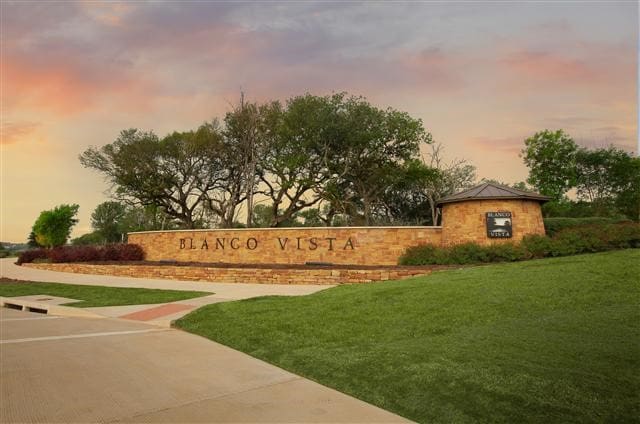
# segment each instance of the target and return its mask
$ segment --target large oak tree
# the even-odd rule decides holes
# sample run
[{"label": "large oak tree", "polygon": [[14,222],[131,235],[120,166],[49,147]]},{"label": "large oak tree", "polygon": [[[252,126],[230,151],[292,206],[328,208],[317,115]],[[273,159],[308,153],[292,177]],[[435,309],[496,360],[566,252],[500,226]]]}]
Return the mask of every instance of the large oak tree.
[{"label": "large oak tree", "polygon": [[223,148],[222,138],[216,122],[200,126],[197,131],[175,132],[161,139],[152,132],[145,132],[135,129],[122,131],[119,137],[112,143],[99,148],[92,147],[80,155],[80,161],[84,166],[101,171],[113,185],[115,196],[147,206],[159,206],[171,217],[180,220],[186,228],[195,228],[205,212],[203,206],[210,197],[210,192],[225,185],[224,181],[227,176],[227,171],[221,161]]}]

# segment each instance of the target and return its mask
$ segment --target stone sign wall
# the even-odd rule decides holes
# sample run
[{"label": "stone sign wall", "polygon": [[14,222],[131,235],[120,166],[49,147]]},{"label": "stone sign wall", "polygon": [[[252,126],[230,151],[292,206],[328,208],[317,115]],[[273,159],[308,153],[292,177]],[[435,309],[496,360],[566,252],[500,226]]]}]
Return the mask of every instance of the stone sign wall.
[{"label": "stone sign wall", "polygon": [[[526,234],[545,234],[544,225],[541,211],[540,202],[534,200],[492,199],[490,200],[479,200],[444,204],[442,212],[442,245],[451,245],[472,242],[484,245],[488,244],[508,242],[519,242]],[[501,237],[494,231],[494,238],[488,233],[492,223],[487,221],[487,217],[493,217],[493,215],[508,219],[508,237]],[[507,222],[499,222],[506,228]]]},{"label": "stone sign wall", "polygon": [[280,264],[304,264],[308,262],[320,262],[336,264],[371,265],[396,265],[399,258],[408,247],[429,243],[440,245],[442,241],[442,227],[347,227],[313,228],[298,227],[292,228],[231,229],[203,230],[157,231],[130,233],[127,242],[140,245],[145,250],[146,260],[154,261],[207,262]]},{"label": "stone sign wall", "polygon": [[442,227],[368,227],[276,228],[158,231],[130,233],[127,241],[140,245],[144,250],[148,261],[163,261],[260,264],[287,264],[326,263],[341,265],[395,265],[407,248],[423,244],[446,246],[470,242],[484,245],[497,243],[518,242],[527,234],[545,234],[540,199],[501,198],[459,200],[442,205]]}]

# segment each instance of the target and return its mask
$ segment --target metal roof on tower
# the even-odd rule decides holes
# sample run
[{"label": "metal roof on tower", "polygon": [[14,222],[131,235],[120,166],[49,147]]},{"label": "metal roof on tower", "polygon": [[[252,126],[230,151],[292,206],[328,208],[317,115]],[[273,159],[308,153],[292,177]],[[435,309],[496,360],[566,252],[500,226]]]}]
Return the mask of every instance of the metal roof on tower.
[{"label": "metal roof on tower", "polygon": [[487,182],[469,189],[445,197],[437,201],[437,205],[448,203],[460,202],[472,200],[505,199],[534,200],[544,203],[552,199],[551,198],[534,192],[529,192],[498,184]]}]

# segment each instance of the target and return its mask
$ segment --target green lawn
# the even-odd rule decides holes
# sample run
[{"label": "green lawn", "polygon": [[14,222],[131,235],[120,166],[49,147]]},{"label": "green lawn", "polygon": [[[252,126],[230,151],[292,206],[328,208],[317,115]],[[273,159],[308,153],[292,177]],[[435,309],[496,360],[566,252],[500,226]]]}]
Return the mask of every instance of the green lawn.
[{"label": "green lawn", "polygon": [[220,342],[419,422],[576,422],[639,422],[640,388],[640,249],[451,270],[404,281],[341,286],[304,297],[267,297],[206,306],[177,321],[179,327]]},{"label": "green lawn", "polygon": [[10,297],[32,295],[49,295],[84,300],[80,302],[69,303],[68,306],[85,307],[118,306],[125,305],[148,304],[171,302],[205,296],[213,294],[206,292],[169,290],[134,288],[121,288],[113,287],[32,282],[0,281],[0,296]]}]

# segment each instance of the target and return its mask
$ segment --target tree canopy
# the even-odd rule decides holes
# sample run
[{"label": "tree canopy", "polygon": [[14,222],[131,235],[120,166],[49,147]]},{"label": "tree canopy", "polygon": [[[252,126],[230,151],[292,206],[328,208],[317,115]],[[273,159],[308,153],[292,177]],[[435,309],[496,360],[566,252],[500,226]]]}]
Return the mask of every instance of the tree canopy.
[{"label": "tree canopy", "polygon": [[[124,241],[126,234],[130,232],[141,231],[166,230],[178,229],[179,225],[177,219],[170,217],[160,208],[156,206],[135,206],[116,201],[107,201],[98,205],[92,214],[91,220],[93,231],[73,239],[71,244],[78,245],[115,243]],[[37,244],[31,246],[37,247]]]},{"label": "tree canopy", "polygon": [[112,185],[115,198],[139,205],[157,207],[187,228],[216,224],[222,227],[234,226],[241,206],[246,206],[248,226],[252,226],[254,195],[268,200],[271,213],[260,212],[261,216],[269,216],[271,226],[290,225],[301,211],[321,205],[325,215],[319,214],[308,222],[323,222],[329,226],[336,215],[350,216],[352,220],[369,224],[390,213],[387,202],[392,190],[408,185],[401,180],[417,175],[410,164],[419,159],[420,146],[431,143],[431,137],[420,120],[390,108],[380,110],[361,97],[340,93],[329,96],[316,96],[308,94],[291,98],[284,104],[277,101],[261,104],[245,102],[244,97],[222,120],[204,124],[195,131],[175,132],[159,139],[154,133],[133,129],[123,131],[115,141],[100,148],[93,147],[80,154],[81,164],[102,173]]},{"label": "tree canopy", "polygon": [[179,220],[187,228],[196,228],[198,221],[205,217],[203,206],[213,190],[227,187],[225,179],[230,171],[221,163],[222,139],[218,126],[215,122],[205,124],[195,131],[175,132],[161,139],[152,132],[146,132],[135,129],[123,130],[117,140],[100,148],[91,148],[80,154],[80,161],[84,166],[100,171],[114,185],[116,198],[136,202],[143,206],[159,206],[170,216]]},{"label": "tree canopy", "polygon": [[[611,146],[604,148],[591,149],[578,146],[569,135],[560,130],[554,131],[544,130],[525,140],[525,147],[521,154],[529,170],[528,182],[537,190],[552,197],[553,201],[545,205],[544,210],[547,215],[562,216],[624,216],[636,220],[640,219],[640,159],[621,149]],[[571,189],[575,189],[577,201],[570,201],[565,194]]]},{"label": "tree canopy", "polygon": [[107,201],[98,205],[92,214],[91,219],[92,226],[96,233],[106,242],[110,243],[122,241],[122,236],[125,230],[122,226],[122,221],[126,213],[126,206],[120,202],[112,201]]},{"label": "tree canopy", "polygon": [[34,238],[38,245],[49,248],[60,246],[66,243],[72,228],[78,221],[75,217],[79,209],[79,205],[75,204],[70,205],[66,204],[62,204],[50,210],[42,211],[33,226],[32,231]]},{"label": "tree canopy", "polygon": [[545,130],[533,135],[525,140],[525,147],[520,154],[529,169],[529,177],[527,182],[535,187],[543,194],[551,197],[555,200],[561,200],[568,190],[575,186],[577,177],[576,168],[576,154],[578,147],[571,137],[562,130],[553,131]]}]

